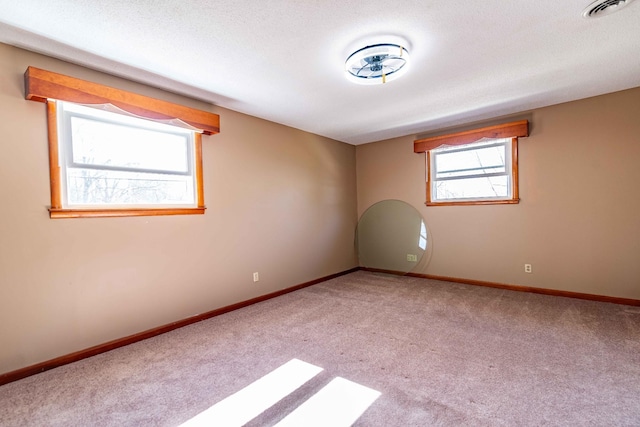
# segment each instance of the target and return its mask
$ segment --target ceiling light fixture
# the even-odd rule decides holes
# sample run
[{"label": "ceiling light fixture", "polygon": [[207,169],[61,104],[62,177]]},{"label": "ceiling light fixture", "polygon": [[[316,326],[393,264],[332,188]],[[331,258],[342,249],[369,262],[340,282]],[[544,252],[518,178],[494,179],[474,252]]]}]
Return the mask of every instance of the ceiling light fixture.
[{"label": "ceiling light fixture", "polygon": [[396,79],[405,74],[409,67],[409,53],[405,47],[397,44],[375,44],[360,49],[352,53],[347,59],[345,63],[345,69],[347,78],[355,83],[364,84],[375,84],[386,83]]},{"label": "ceiling light fixture", "polygon": [[589,18],[598,17],[610,14],[620,10],[625,6],[632,2],[634,0],[598,0],[591,4],[583,10],[582,17]]}]

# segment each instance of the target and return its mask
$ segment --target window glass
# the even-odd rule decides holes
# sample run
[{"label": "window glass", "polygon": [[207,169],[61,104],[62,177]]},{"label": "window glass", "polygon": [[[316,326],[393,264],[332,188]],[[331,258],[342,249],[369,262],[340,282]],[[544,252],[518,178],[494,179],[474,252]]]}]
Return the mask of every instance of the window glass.
[{"label": "window glass", "polygon": [[72,116],[71,121],[72,160],[74,164],[94,165],[108,167],[119,167],[145,170],[168,171],[182,173],[189,173],[189,133],[178,134],[122,125],[111,122],[98,121],[92,118]]},{"label": "window glass", "polygon": [[476,199],[494,197],[508,197],[508,177],[504,176],[498,177],[492,177],[470,178],[448,181],[438,181],[436,185],[436,200]]}]

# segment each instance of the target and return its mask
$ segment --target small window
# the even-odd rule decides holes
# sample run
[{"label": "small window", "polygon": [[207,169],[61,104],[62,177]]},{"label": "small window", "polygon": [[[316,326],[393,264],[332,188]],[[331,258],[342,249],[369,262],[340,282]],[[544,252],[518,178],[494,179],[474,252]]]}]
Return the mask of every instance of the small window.
[{"label": "small window", "polygon": [[58,102],[59,158],[61,177],[62,207],[70,209],[81,208],[100,208],[196,207],[196,186],[194,170],[194,132],[186,129],[129,116],[65,102]]},{"label": "small window", "polygon": [[426,203],[429,206],[491,204],[511,204],[519,202],[518,181],[518,138],[528,136],[528,120],[514,122],[456,133],[426,138],[414,141],[414,153],[426,153]]},{"label": "small window", "polygon": [[461,146],[447,147],[441,147],[430,151],[430,170],[431,202],[456,201],[493,201],[512,200],[514,185],[512,173],[512,139],[503,139],[493,139]]}]

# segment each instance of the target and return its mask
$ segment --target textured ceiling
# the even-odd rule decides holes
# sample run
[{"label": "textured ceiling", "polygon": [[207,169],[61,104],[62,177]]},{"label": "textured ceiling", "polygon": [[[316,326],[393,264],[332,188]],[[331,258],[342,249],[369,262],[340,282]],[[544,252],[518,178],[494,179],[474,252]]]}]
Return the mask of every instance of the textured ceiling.
[{"label": "textured ceiling", "polygon": [[[594,0],[508,0],[416,1],[294,0],[193,0],[188,2],[173,0],[0,0],[0,41],[214,103],[227,108],[353,144],[365,143],[397,136],[420,133],[624,89],[640,86],[640,1],[631,3],[620,12],[594,19],[584,19],[580,12]],[[344,78],[343,62],[351,52],[370,43],[383,40],[385,35],[407,39],[412,59],[411,69],[403,78],[383,85],[369,86],[354,85]]]}]

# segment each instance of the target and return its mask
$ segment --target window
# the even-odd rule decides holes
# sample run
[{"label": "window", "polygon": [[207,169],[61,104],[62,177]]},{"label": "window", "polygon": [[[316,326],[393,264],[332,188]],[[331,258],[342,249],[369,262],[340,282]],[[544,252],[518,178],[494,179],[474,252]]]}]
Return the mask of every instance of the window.
[{"label": "window", "polygon": [[103,206],[107,207],[169,207],[173,206],[196,207],[196,185],[194,171],[194,132],[186,129],[63,102],[58,102],[58,124],[59,162],[61,169],[62,207],[75,208]]},{"label": "window", "polygon": [[512,146],[511,139],[494,139],[483,142],[479,142],[457,147],[441,147],[430,151],[430,185],[431,201],[496,200],[512,199],[513,183],[511,171]]},{"label": "window", "polygon": [[528,136],[528,121],[522,121],[497,126],[419,140],[414,142],[414,152],[426,152],[427,174],[427,205],[458,205],[519,203],[517,157],[518,137]]},{"label": "window", "polygon": [[214,134],[219,132],[219,119],[217,115],[54,73],[30,67],[25,72],[26,99],[47,103],[51,191],[50,217],[55,218],[113,216],[200,214],[205,212],[202,167],[201,134]]}]

